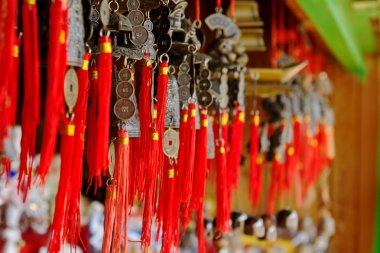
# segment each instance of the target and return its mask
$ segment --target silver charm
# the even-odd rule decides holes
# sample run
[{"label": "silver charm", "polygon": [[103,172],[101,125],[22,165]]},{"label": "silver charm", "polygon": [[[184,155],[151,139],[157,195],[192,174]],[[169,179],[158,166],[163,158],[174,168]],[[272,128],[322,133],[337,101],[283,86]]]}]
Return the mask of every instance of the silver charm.
[{"label": "silver charm", "polygon": [[71,66],[82,67],[83,63],[83,57],[85,52],[84,43],[84,35],[83,10],[82,5],[80,0],[69,0],[68,5],[69,3],[69,12],[68,16],[69,20],[68,25],[69,23],[69,31],[67,39],[67,63]]},{"label": "silver charm", "polygon": [[116,151],[115,146],[113,142],[111,142],[111,143],[108,150],[109,167],[109,173],[111,178],[113,178],[114,174],[115,167],[115,163]]},{"label": "silver charm", "polygon": [[64,86],[64,95],[65,101],[68,107],[68,113],[72,113],[74,108],[77,101],[79,89],[78,84],[78,78],[76,73],[74,69],[70,68],[67,72],[65,77]]},{"label": "silver charm", "polygon": [[212,122],[210,116],[208,119],[208,140],[207,149],[208,147],[207,154],[207,158],[210,159],[214,159],[215,157],[215,149],[214,134]]},{"label": "silver charm", "polygon": [[104,0],[101,2],[100,11],[100,18],[103,25],[103,27],[107,27],[109,23],[110,17],[110,11],[108,3],[108,0]]},{"label": "silver charm", "polygon": [[165,122],[165,126],[166,128],[170,127],[175,129],[179,128],[180,122],[180,106],[178,89],[178,85],[176,80],[174,76],[170,74],[169,76],[168,89],[166,104],[167,103],[166,109]]},{"label": "silver charm", "polygon": [[135,10],[139,9],[140,5],[140,2],[137,0],[128,0],[127,5],[128,10]]},{"label": "silver charm", "polygon": [[141,46],[147,41],[148,37],[148,32],[145,27],[141,26],[135,26],[134,28],[133,26],[132,33],[131,41],[134,45],[138,46]]},{"label": "silver charm", "polygon": [[89,19],[90,19],[91,23],[94,23],[99,24],[99,21],[100,15],[94,4],[91,8]]},{"label": "silver charm", "polygon": [[127,16],[129,20],[133,27],[134,26],[138,26],[143,24],[144,22],[144,18],[145,18],[143,13],[139,10],[133,10],[129,12],[128,16]]},{"label": "silver charm", "polygon": [[241,107],[245,105],[245,70],[241,70],[239,74],[239,85],[238,89],[239,91],[237,96],[237,100]]},{"label": "silver charm", "polygon": [[143,25],[147,30],[151,32],[152,31],[153,31],[154,26],[151,20],[147,19],[147,21],[146,19]]},{"label": "silver charm", "polygon": [[214,13],[209,16],[205,19],[205,23],[206,23],[210,30],[222,30],[225,37],[235,37],[239,38],[241,36],[241,32],[236,23],[226,16],[220,13]]},{"label": "silver charm", "polygon": [[228,71],[227,69],[223,69],[222,72],[219,89],[220,91],[219,103],[221,108],[225,108],[228,106],[229,98],[227,94],[228,92]]},{"label": "silver charm", "polygon": [[170,158],[177,158],[178,154],[179,146],[179,135],[176,131],[171,128],[169,128],[165,131],[164,135],[163,144],[163,149],[166,156]]}]

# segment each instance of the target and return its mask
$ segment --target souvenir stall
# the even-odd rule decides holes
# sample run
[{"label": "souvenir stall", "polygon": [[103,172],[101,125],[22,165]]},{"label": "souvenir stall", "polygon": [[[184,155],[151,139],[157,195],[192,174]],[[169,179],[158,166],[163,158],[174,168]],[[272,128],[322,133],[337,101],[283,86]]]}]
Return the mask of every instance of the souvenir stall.
[{"label": "souvenir stall", "polygon": [[[85,0],[25,1],[1,0],[0,5],[0,116],[2,124],[0,130],[0,252],[8,253],[73,252],[233,252],[333,253],[331,241],[336,231],[336,222],[331,207],[330,187],[333,162],[335,158],[335,114],[331,101],[335,101],[334,85],[329,72],[339,65],[334,58],[340,58],[324,38],[319,26],[306,27],[315,17],[305,0],[297,4],[282,0],[264,1],[214,0]],[[360,59],[356,59],[356,73],[364,77]]]}]

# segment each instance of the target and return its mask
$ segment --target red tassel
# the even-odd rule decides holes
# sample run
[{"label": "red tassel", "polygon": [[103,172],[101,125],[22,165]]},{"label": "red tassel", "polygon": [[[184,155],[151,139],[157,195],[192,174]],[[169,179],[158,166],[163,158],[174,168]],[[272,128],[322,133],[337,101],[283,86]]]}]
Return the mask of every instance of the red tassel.
[{"label": "red tassel", "polygon": [[237,105],[234,111],[234,117],[231,128],[230,143],[230,149],[228,155],[228,169],[230,173],[230,187],[233,189],[237,189],[238,187],[240,172],[240,166],[242,151],[243,133],[244,127],[245,115],[238,104]]},{"label": "red tassel", "polygon": [[51,227],[51,240],[49,244],[48,251],[51,252],[60,252],[61,248],[65,240],[64,233],[66,230],[68,222],[68,208],[70,200],[69,195],[72,185],[71,179],[72,167],[74,158],[75,130],[75,125],[67,119],[65,117],[64,128],[61,132],[61,168],[59,184],[57,193],[56,198],[55,210],[53,220]]},{"label": "red tassel", "polygon": [[260,119],[259,115],[255,113],[251,124],[251,128],[250,151],[250,186],[249,184],[250,192],[250,199],[252,203],[254,209],[257,210],[259,202],[259,199],[261,191],[261,184],[262,170],[263,156],[259,154],[259,129]]},{"label": "red tassel", "polygon": [[182,203],[182,227],[186,228],[191,218],[191,206],[193,183],[194,170],[195,158],[196,124],[196,106],[194,102],[189,105],[189,114],[185,143],[185,154],[183,158],[185,159],[185,165],[183,169],[183,178],[181,179],[181,183],[183,188]]},{"label": "red tassel", "polygon": [[182,201],[182,196],[184,196],[184,188],[182,187],[184,180],[185,165],[187,160],[186,159],[186,149],[185,151],[186,136],[188,124],[188,109],[186,108],[182,108],[181,113],[181,119],[179,133],[180,144],[179,148],[178,159],[178,175],[179,179],[177,183],[181,185],[181,187],[178,187],[179,193],[179,197]]},{"label": "red tassel", "polygon": [[[97,112],[98,88],[99,90],[98,83],[98,71],[96,66],[91,66],[89,70],[90,72],[90,79],[89,96],[91,100],[90,106],[88,110],[87,123],[88,128],[87,129],[87,140],[86,153],[87,161],[89,169],[89,182],[91,187],[92,182],[94,178],[100,179],[101,175],[101,171],[95,167],[96,148],[97,138]],[[97,186],[97,183],[94,185]]]},{"label": "red tassel", "polygon": [[152,78],[152,65],[150,61],[147,61],[145,65],[142,67],[141,74],[141,84],[139,94],[139,107],[140,129],[141,133],[139,150],[140,154],[140,157],[135,178],[136,182],[136,190],[139,195],[139,200],[143,199],[144,187],[144,178],[148,169],[147,167],[149,158],[148,156],[149,152],[149,148],[150,132],[149,126],[151,121],[151,100]]},{"label": "red tassel", "polygon": [[[225,133],[228,131],[228,113],[223,111],[220,124],[221,124],[222,131],[222,136],[219,136],[219,134],[215,134],[216,140],[216,163],[217,167],[216,184],[216,200],[217,202],[216,227],[219,232],[224,233],[229,231],[230,209],[230,195],[228,187],[228,176],[226,156],[226,145],[224,137],[228,134]],[[218,131],[214,132],[217,133]]]},{"label": "red tassel", "polygon": [[89,61],[92,55],[87,52],[84,56],[83,67],[77,70],[79,89],[77,102],[74,110],[75,118],[75,127],[76,131],[75,138],[75,144],[74,148],[75,152],[73,161],[73,165],[71,177],[71,182],[72,186],[69,193],[70,200],[68,210],[68,230],[66,231],[69,242],[73,245],[77,245],[81,230],[80,213],[80,199],[82,187],[83,158],[84,150],[85,133],[88,102],[88,91],[89,75],[88,71]]},{"label": "red tassel", "polygon": [[197,214],[197,224],[198,246],[198,253],[205,253],[205,246],[203,214],[203,207],[205,194],[206,182],[207,155],[208,147],[208,116],[206,110],[201,110],[201,125],[199,130],[197,134],[196,143],[197,147],[195,157],[195,163],[194,178],[192,200],[192,205]]},{"label": "red tassel", "polygon": [[19,182],[19,188],[20,184],[24,185],[25,176],[28,177],[27,182],[28,190],[30,187],[33,164],[35,155],[36,133],[37,128],[40,118],[40,67],[38,34],[38,24],[37,9],[35,3],[29,3],[29,1],[24,1],[22,6],[23,28],[24,40],[28,42],[23,45],[24,61],[24,96],[22,114],[22,128],[21,151],[20,157]]},{"label": "red tassel", "polygon": [[[99,39],[100,49],[100,53],[98,61],[98,91],[99,91],[97,99],[97,129],[96,138],[97,142],[96,144],[95,159],[95,171],[97,172],[101,171],[104,175],[108,166],[108,154],[109,138],[110,116],[111,96],[112,74],[112,53],[111,40],[108,36],[104,36]],[[101,187],[101,181],[98,175],[97,185]]]},{"label": "red tassel", "polygon": [[280,154],[276,153],[272,163],[271,181],[270,185],[268,201],[268,208],[267,213],[271,215],[274,214],[275,208],[275,202],[277,194],[281,186],[281,176],[284,165],[280,160]]},{"label": "red tassel", "polygon": [[18,1],[9,0],[2,1],[0,13],[2,13],[0,20],[0,26],[1,28],[0,33],[2,36],[0,50],[0,63],[2,67],[2,74],[0,78],[0,118],[2,119],[2,123],[0,127],[0,151],[3,152],[3,141],[8,133],[8,127],[10,126],[12,119],[10,114],[14,105],[17,105],[17,101],[12,101],[12,94],[15,90],[15,83],[17,76],[12,75],[12,71],[15,69],[14,65],[15,63],[14,58],[17,41],[17,36],[15,27],[17,27],[17,23]]},{"label": "red tassel", "polygon": [[40,165],[37,172],[40,178],[43,185],[50,168],[54,153],[56,144],[56,137],[61,116],[64,114],[64,110],[63,87],[66,70],[66,42],[68,27],[67,23],[68,9],[67,1],[58,1],[52,2],[50,9],[50,21],[48,62],[47,63],[48,68],[47,87],[47,94],[45,106],[45,121],[43,133],[43,137],[41,150]]},{"label": "red tassel", "polygon": [[142,231],[141,240],[144,253],[150,245],[151,241],[151,227],[153,216],[155,211],[155,207],[157,191],[157,180],[159,173],[159,169],[160,169],[158,161],[159,161],[160,150],[162,150],[162,146],[159,145],[159,134],[155,127],[157,119],[157,107],[155,104],[153,115],[153,121],[151,125],[150,132],[149,154],[149,158],[148,163],[147,172],[145,176],[144,195],[144,207],[143,218]]},{"label": "red tassel", "polygon": [[21,41],[20,37],[16,37],[14,42],[13,49],[12,60],[10,64],[11,66],[11,75],[9,80],[8,103],[8,113],[7,117],[9,117],[8,125],[10,126],[14,126],[16,122],[17,110],[18,88],[19,66],[20,61],[19,54],[19,50]]},{"label": "red tassel", "polygon": [[292,185],[293,185],[294,179],[294,174],[296,167],[296,161],[294,153],[295,153],[294,144],[290,144],[286,149],[286,155],[285,168],[284,187],[288,194],[290,194]]},{"label": "red tassel", "polygon": [[176,224],[174,218],[173,214],[175,208],[180,208],[175,206],[174,205],[174,192],[176,183],[175,176],[175,165],[167,165],[168,169],[166,170],[166,174],[164,178],[164,183],[161,197],[164,204],[162,207],[163,209],[163,223],[162,246],[161,253],[170,253],[173,247],[174,225]]},{"label": "red tassel", "polygon": [[102,253],[107,253],[111,252],[111,249],[112,235],[115,222],[116,209],[117,187],[117,182],[113,179],[107,182],[106,196],[105,205],[104,228],[103,242],[102,247]]},{"label": "red tassel", "polygon": [[4,175],[4,172],[7,176],[7,181],[10,176],[11,170],[11,164],[10,160],[6,157],[1,157],[0,160],[0,177]]}]

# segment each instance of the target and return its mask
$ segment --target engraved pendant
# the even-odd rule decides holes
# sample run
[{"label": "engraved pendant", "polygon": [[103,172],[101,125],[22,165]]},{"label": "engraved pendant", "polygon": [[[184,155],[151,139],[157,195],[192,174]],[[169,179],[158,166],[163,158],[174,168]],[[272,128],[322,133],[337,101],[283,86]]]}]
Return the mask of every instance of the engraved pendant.
[{"label": "engraved pendant", "polygon": [[166,156],[170,158],[177,158],[178,154],[179,146],[179,134],[174,129],[170,128],[169,128],[165,131],[164,135],[163,144],[163,149]]}]

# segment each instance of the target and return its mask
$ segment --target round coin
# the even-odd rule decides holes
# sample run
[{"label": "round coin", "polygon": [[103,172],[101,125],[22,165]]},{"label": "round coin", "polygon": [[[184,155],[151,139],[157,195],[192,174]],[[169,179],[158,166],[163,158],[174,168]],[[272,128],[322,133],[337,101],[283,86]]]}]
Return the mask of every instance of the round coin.
[{"label": "round coin", "polygon": [[179,70],[182,72],[187,72],[185,73],[189,72],[190,68],[190,65],[188,63],[184,62],[185,63],[181,63],[179,66]]},{"label": "round coin", "polygon": [[143,24],[145,18],[143,13],[139,10],[133,10],[129,12],[128,16],[127,16],[133,27],[134,26],[138,26]]},{"label": "round coin", "polygon": [[144,44],[147,41],[148,37],[148,31],[142,26],[137,26],[132,28],[132,35],[131,42],[135,45],[140,46]]},{"label": "round coin", "polygon": [[129,99],[120,99],[115,103],[114,108],[114,113],[118,119],[122,120],[124,121],[129,119],[134,115],[136,110],[135,107],[134,103]]},{"label": "round coin", "polygon": [[170,29],[171,26],[170,21],[168,18],[163,18],[165,19],[161,19],[159,25],[159,29],[161,33],[167,33]]},{"label": "round coin", "polygon": [[177,79],[178,85],[181,86],[185,85],[189,85],[191,80],[191,76],[187,73],[179,73]]},{"label": "round coin", "polygon": [[137,10],[140,6],[140,2],[137,0],[128,0],[127,5],[128,10]]},{"label": "round coin", "polygon": [[199,85],[199,89],[205,91],[209,90],[211,87],[211,81],[207,79],[202,79],[201,81],[200,79]]},{"label": "round coin", "polygon": [[212,104],[213,100],[212,96],[209,92],[205,91],[202,91],[198,93],[198,102],[201,106],[206,107],[210,106]]},{"label": "round coin", "polygon": [[147,30],[151,32],[152,31],[153,31],[154,26],[152,21],[150,20],[145,20],[143,25]]},{"label": "round coin", "polygon": [[119,97],[124,98],[129,98],[133,95],[134,91],[134,86],[129,82],[121,82],[117,84],[116,89],[116,93]]},{"label": "round coin", "polygon": [[124,68],[120,70],[118,75],[120,80],[123,81],[128,81],[130,80],[132,76],[132,72],[127,68]]},{"label": "round coin", "polygon": [[179,148],[179,135],[176,131],[171,128],[170,128],[164,132],[164,141],[163,139],[164,151],[165,155],[171,158],[173,158],[177,157]]},{"label": "round coin", "polygon": [[178,88],[179,99],[180,101],[185,103],[185,101],[186,103],[191,96],[190,89],[190,88],[186,86],[182,86]]},{"label": "round coin", "polygon": [[202,69],[200,73],[201,77],[204,78],[208,78],[210,75],[210,70],[206,69]]}]

